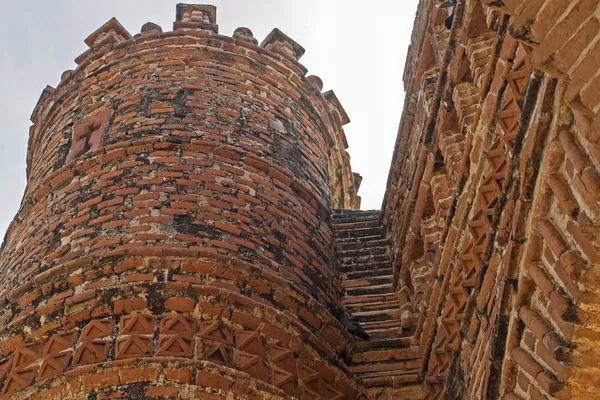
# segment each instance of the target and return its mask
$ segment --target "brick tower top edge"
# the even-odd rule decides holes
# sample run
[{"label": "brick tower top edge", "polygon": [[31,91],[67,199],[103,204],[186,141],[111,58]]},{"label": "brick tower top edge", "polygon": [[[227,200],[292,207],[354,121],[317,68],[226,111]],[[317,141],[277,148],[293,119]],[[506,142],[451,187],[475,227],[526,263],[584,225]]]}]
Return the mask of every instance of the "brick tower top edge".
[{"label": "brick tower top edge", "polygon": [[[207,5],[178,4],[177,9],[177,19],[172,32],[163,32],[157,24],[147,23],[134,38],[114,17],[84,40],[90,48],[74,60],[79,66],[73,71],[65,71],[57,88],[46,86],[30,118],[34,124],[31,129],[27,160],[28,191],[35,188],[40,176],[47,176],[72,159],[74,153],[64,158],[68,143],[63,140],[52,148],[45,148],[49,143],[51,131],[64,130],[63,126],[48,126],[50,122],[56,120],[60,107],[75,91],[79,96],[78,101],[86,101],[69,116],[72,124],[111,108],[117,111],[127,109],[123,104],[127,94],[111,97],[107,93],[122,86],[123,81],[138,74],[133,60],[142,58],[159,63],[162,51],[188,53],[184,61],[203,58],[200,51],[218,52],[226,63],[247,63],[252,70],[244,73],[277,77],[277,81],[266,81],[265,85],[289,86],[290,93],[280,92],[279,96],[294,94],[293,100],[302,102],[305,116],[318,121],[319,148],[313,150],[325,153],[325,159],[330,167],[329,183],[319,182],[322,200],[327,201],[331,196],[331,206],[335,208],[359,208],[360,201],[346,150],[348,146],[342,126],[351,121],[333,91],[321,93],[323,86],[321,79],[315,76],[306,76],[306,68],[298,62],[305,51],[303,47],[276,28],[259,45],[249,28],[237,28],[232,38],[219,35],[216,20],[216,7]],[[154,73],[172,86],[178,83],[174,77],[159,76],[166,65],[159,65],[156,70],[142,72]],[[106,134],[103,138],[103,144],[113,144],[123,139]],[[183,75],[180,85],[188,85],[191,77]],[[207,84],[228,84],[217,80]],[[204,76],[209,78],[215,76],[204,71]],[[279,104],[284,111],[287,105]],[[134,128],[141,124],[133,122]]]}]

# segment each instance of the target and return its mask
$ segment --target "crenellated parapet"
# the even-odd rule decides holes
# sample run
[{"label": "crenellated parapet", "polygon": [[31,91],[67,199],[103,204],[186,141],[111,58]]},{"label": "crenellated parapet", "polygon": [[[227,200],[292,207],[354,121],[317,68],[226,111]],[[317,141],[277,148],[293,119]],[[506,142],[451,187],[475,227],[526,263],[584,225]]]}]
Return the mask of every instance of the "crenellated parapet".
[{"label": "crenellated parapet", "polygon": [[201,30],[205,30],[217,33],[219,32],[217,22],[217,10],[215,6],[210,5],[178,4],[176,11],[176,20],[173,26],[173,30],[182,30],[186,29]]},{"label": "crenellated parapet", "polygon": [[[147,23],[142,28],[142,32],[134,38],[117,20],[113,18],[88,37],[85,43],[91,48],[75,59],[79,67],[74,71],[65,71],[57,88],[61,89],[75,80],[71,86],[80,86],[81,78],[96,73],[112,65],[134,58],[129,54],[136,52],[147,57],[156,47],[173,45],[177,48],[192,49],[206,44],[212,36],[219,42],[215,45],[221,53],[228,53],[224,48],[233,43],[241,49],[233,53],[245,59],[245,53],[254,52],[262,58],[264,54],[272,58],[261,60],[272,66],[281,63],[293,72],[295,84],[301,84],[303,91],[307,91],[313,99],[312,104],[315,108],[312,112],[325,118],[322,122],[328,127],[324,138],[328,146],[343,148],[343,154],[336,158],[343,159],[344,179],[346,183],[346,203],[336,203],[335,207],[357,207],[356,189],[351,189],[353,182],[352,173],[348,177],[349,159],[345,151],[347,144],[341,127],[350,121],[333,92],[321,94],[321,88],[317,91],[311,90],[313,86],[306,77],[306,69],[297,61],[305,51],[302,47],[276,28],[259,46],[251,31],[246,28],[238,28],[232,38],[219,35],[216,25],[216,9],[212,6],[178,5],[177,18],[172,32],[163,32],[157,24]],[[41,97],[32,116],[32,122],[47,116],[37,114],[51,108],[56,100],[63,102],[65,90],[51,98],[47,96],[56,89],[48,86]],[[102,79],[114,84],[119,84],[124,78],[125,73],[135,73],[130,69],[110,74],[101,74]],[[83,88],[91,92],[100,86],[92,79],[85,82],[91,86]],[[95,103],[82,111],[89,113],[94,113],[101,104]],[[30,146],[28,156],[28,166],[32,156],[35,146]],[[265,49],[268,53],[263,53],[259,48]],[[37,134],[32,127],[32,135]]]}]

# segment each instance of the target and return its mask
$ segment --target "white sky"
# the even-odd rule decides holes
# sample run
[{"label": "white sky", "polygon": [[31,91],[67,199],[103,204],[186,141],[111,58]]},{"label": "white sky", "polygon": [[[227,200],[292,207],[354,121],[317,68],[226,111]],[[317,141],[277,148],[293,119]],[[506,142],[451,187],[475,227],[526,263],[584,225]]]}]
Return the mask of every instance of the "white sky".
[{"label": "white sky", "polygon": [[[311,74],[322,78],[326,90],[333,89],[353,122],[345,127],[353,169],[364,177],[360,192],[363,209],[380,209],[404,99],[402,76],[418,0],[251,0],[206,0],[217,7],[217,20],[222,35],[231,35],[236,27],[249,27],[260,42],[275,26],[306,48],[306,53],[301,60]],[[18,209],[25,186],[25,165],[30,115],[45,85],[57,86],[62,71],[76,67],[73,60],[87,48],[83,39],[114,15],[132,35],[138,33],[144,23],[150,21],[157,23],[166,31],[171,30],[175,15],[176,0],[40,0],[16,1],[0,0],[0,133],[0,241]]]}]

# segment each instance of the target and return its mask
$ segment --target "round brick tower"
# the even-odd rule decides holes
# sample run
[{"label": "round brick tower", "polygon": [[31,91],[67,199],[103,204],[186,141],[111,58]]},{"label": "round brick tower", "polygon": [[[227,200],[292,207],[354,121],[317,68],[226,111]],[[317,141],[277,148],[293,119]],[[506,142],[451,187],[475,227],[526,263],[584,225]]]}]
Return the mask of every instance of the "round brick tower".
[{"label": "round brick tower", "polygon": [[267,398],[354,399],[361,388],[342,360],[353,339],[328,310],[339,304],[342,288],[333,254],[330,209],[359,207],[342,128],[349,119],[333,93],[321,93],[322,83],[297,62],[304,49],[277,29],[259,46],[248,28],[237,29],[232,38],[218,35],[215,7],[180,4],[173,32],[162,33],[160,26],[149,23],[133,38],[114,18],[86,39],[89,49],[76,60],[78,68],[64,73],[57,88],[46,87],[32,116],[28,155],[27,188],[19,211],[8,232],[0,256],[0,398],[104,399],[158,397],[217,399]]}]

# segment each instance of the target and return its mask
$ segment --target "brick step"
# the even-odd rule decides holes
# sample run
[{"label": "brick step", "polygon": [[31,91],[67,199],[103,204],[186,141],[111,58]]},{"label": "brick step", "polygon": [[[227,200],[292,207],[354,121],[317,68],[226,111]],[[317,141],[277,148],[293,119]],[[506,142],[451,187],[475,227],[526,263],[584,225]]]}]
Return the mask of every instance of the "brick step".
[{"label": "brick step", "polygon": [[386,240],[382,235],[376,235],[372,236],[367,236],[355,238],[351,237],[345,238],[334,238],[334,244],[336,249],[342,246],[365,246],[369,243],[373,241]]},{"label": "brick step", "polygon": [[372,277],[376,277],[391,276],[392,271],[391,266],[388,266],[375,269],[369,269],[361,271],[350,271],[342,273],[342,279],[348,281],[362,279],[368,279]]},{"label": "brick step", "polygon": [[333,215],[346,214],[353,214],[372,213],[379,213],[382,211],[378,209],[361,210],[342,208],[336,208],[332,210]]},{"label": "brick step", "polygon": [[372,362],[355,362],[353,357],[353,362],[349,364],[349,369],[356,374],[374,374],[372,376],[378,372],[393,371],[400,373],[406,372],[406,362],[408,361],[412,364],[414,364],[416,368],[412,369],[413,373],[420,369],[418,357],[411,357],[410,354],[414,354],[419,352],[412,349],[399,349],[406,355],[402,358],[389,360],[387,361],[384,360],[378,361],[376,356]]},{"label": "brick step", "polygon": [[[386,305],[388,306],[385,308],[376,309],[364,307],[356,309],[349,310],[350,313],[363,323],[381,321],[385,320],[380,318],[378,319],[373,315],[379,314],[384,315],[388,315],[387,320],[398,318],[396,311],[398,311],[398,308],[390,308],[390,305]],[[392,304],[391,307],[395,307]],[[360,315],[361,319],[358,318]]]},{"label": "brick step", "polygon": [[418,359],[423,355],[421,350],[413,347],[406,348],[370,349],[354,353],[352,357],[352,361],[351,365],[356,364],[373,363],[375,362],[382,363],[397,361],[402,361]]},{"label": "brick step", "polygon": [[[394,363],[387,366],[387,368],[378,368],[372,372],[359,372],[355,374],[363,380],[368,379],[373,382],[377,379],[381,381],[392,378],[415,375],[421,372],[421,367],[408,368],[405,364],[401,369],[397,369],[398,365],[403,363],[394,362]],[[378,363],[364,363],[364,367],[371,366],[378,366],[382,364]],[[408,360],[407,364],[414,365],[419,365],[417,360]]]},{"label": "brick step", "polygon": [[[394,377],[413,376],[419,373],[421,368],[417,368],[407,369],[404,366],[404,370],[399,370],[393,369],[385,370],[369,373],[358,373],[357,375],[363,379],[363,381],[366,379],[373,381],[377,378],[389,378]],[[373,364],[365,364],[368,365],[375,365]]]},{"label": "brick step", "polygon": [[384,328],[371,327],[370,329],[368,326],[362,328],[369,334],[369,340],[376,340],[385,339],[401,335],[403,331],[401,327],[399,326]]},{"label": "brick step", "polygon": [[356,215],[374,213],[372,214],[377,214],[381,213],[381,210],[377,209],[364,210],[348,209],[333,209],[332,214],[337,216],[342,215]]},{"label": "brick step", "polygon": [[343,273],[370,271],[383,268],[387,268],[391,272],[391,264],[389,261],[387,262],[361,263],[341,264],[339,270]]},{"label": "brick step", "polygon": [[375,255],[367,255],[355,257],[338,257],[338,259],[342,265],[346,266],[349,265],[365,264],[380,263],[386,263],[384,262],[390,263],[390,254],[377,254]]},{"label": "brick step", "polygon": [[398,308],[393,305],[388,305],[387,308],[374,309],[372,308],[362,308],[355,310],[350,310],[353,316],[362,324],[380,321],[390,320],[399,318]]},{"label": "brick step", "polygon": [[369,295],[362,295],[348,296],[343,298],[342,302],[344,305],[349,307],[360,306],[376,303],[381,303],[386,302],[397,301],[397,297],[395,293],[387,293],[389,294]]},{"label": "brick step", "polygon": [[[355,312],[353,315],[361,326],[364,328],[371,324],[381,323],[386,324],[391,321],[398,319],[399,321],[399,310],[387,310],[383,312],[377,312],[365,313],[362,315],[357,315]],[[400,326],[399,324],[393,326]]]},{"label": "brick step", "polygon": [[336,250],[336,256],[339,258],[360,257],[363,256],[384,255],[388,255],[390,247],[388,245],[380,246],[371,246],[363,245],[350,249]]},{"label": "brick step", "polygon": [[384,238],[376,237],[372,240],[365,240],[370,238],[368,237],[355,241],[340,241],[339,239],[335,241],[335,247],[336,251],[351,250],[361,247],[371,248],[374,247],[382,247],[384,246],[389,247],[389,242]]},{"label": "brick step", "polygon": [[331,218],[331,224],[334,229],[343,230],[352,229],[356,229],[360,227],[360,225],[354,225],[357,224],[369,224],[369,226],[381,226],[381,222],[379,221],[378,217],[372,217],[368,218]]},{"label": "brick step", "polygon": [[332,219],[335,221],[350,221],[366,219],[378,219],[381,214],[381,210],[371,210],[367,211],[359,210],[334,210],[332,214]]},{"label": "brick step", "polygon": [[391,284],[393,280],[393,275],[381,275],[374,275],[370,277],[366,278],[352,279],[348,279],[345,277],[342,278],[343,285],[346,290],[353,288],[363,287],[376,284],[380,285],[381,284]]},{"label": "brick step", "polygon": [[399,336],[403,334],[403,330],[400,324],[394,324],[390,326],[382,326],[385,325],[391,325],[386,323],[380,322],[372,322],[370,323],[365,323],[361,324],[361,325],[369,335],[371,339],[377,340],[390,338]]},{"label": "brick step", "polygon": [[[377,377],[371,378],[367,377],[362,379],[363,384],[367,387],[382,387],[395,388],[404,387],[408,384],[414,384],[419,377],[419,372],[415,373],[412,373],[404,375],[392,376],[387,375],[382,377]],[[421,399],[423,395],[416,394],[420,397],[414,397],[415,399],[417,398]]]},{"label": "brick step", "polygon": [[[371,256],[351,257],[337,257],[340,262],[339,267],[340,270],[344,269],[348,270],[349,268],[356,267],[360,267],[364,266],[370,271],[378,270],[382,271],[386,271],[389,275],[392,271],[392,264],[389,260],[390,256],[387,254],[375,254]],[[372,261],[365,258],[372,258],[387,257],[387,260],[377,261]]]},{"label": "brick step", "polygon": [[356,229],[348,230],[333,230],[333,234],[334,238],[350,238],[357,238],[369,236],[378,236],[383,237],[383,229],[380,227],[369,227],[367,228]]},{"label": "brick step", "polygon": [[380,321],[389,320],[394,318],[398,318],[400,314],[399,308],[389,308],[381,310],[367,311],[354,312],[352,315],[360,322],[365,322]]},{"label": "brick step", "polygon": [[350,288],[346,290],[346,296],[358,296],[362,295],[383,294],[392,294],[393,290],[393,286],[391,282],[384,284],[376,285],[378,284],[354,288]]},{"label": "brick step", "polygon": [[381,329],[373,329],[365,330],[369,335],[369,340],[374,340],[387,339],[396,336],[402,335],[402,328],[398,327],[391,327],[393,328]]},{"label": "brick step", "polygon": [[376,219],[363,219],[365,220],[343,222],[335,220],[333,220],[332,227],[335,230],[357,230],[365,228],[376,227],[380,227],[380,222]]},{"label": "brick step", "polygon": [[399,319],[393,318],[394,319],[389,319],[377,321],[366,321],[359,324],[366,330],[369,329],[374,331],[379,330],[394,329],[401,328],[401,323]]},{"label": "brick step", "polygon": [[395,310],[399,309],[399,304],[398,300],[393,302],[380,302],[360,305],[349,307],[349,311],[354,315],[356,313],[360,314],[366,312],[375,312],[379,311],[379,312],[390,309],[395,309]]},{"label": "brick step", "polygon": [[379,338],[366,341],[357,342],[355,351],[362,352],[375,349],[380,350],[388,349],[409,348],[412,346],[411,343],[413,339],[412,334],[407,334],[403,336],[392,337],[386,338]]}]

